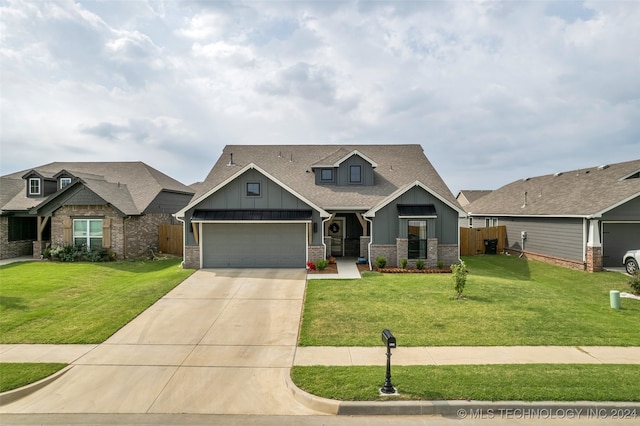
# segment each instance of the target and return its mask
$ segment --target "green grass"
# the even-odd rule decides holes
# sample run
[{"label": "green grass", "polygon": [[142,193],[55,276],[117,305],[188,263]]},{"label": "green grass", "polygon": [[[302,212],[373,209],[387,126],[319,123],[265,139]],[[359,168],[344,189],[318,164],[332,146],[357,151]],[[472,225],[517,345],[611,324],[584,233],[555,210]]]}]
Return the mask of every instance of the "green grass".
[{"label": "green grass", "polygon": [[[392,366],[392,383],[401,395],[392,397],[393,400],[475,400],[506,401],[510,400],[533,401],[640,401],[640,365],[608,365],[527,364],[523,365],[467,365],[445,366]],[[337,400],[362,401],[388,400],[387,396],[380,396],[379,391],[385,380],[385,365],[378,367],[329,367],[317,366],[309,367],[295,366],[292,371],[292,377],[297,386],[314,395]]]},{"label": "green grass", "polygon": [[111,335],[189,276],[193,271],[180,268],[180,259],[169,260],[102,263],[73,263],[39,262],[15,263],[0,267],[0,343],[23,343],[80,344],[101,343]]},{"label": "green grass", "polygon": [[381,346],[380,333],[385,327],[394,332],[399,346],[592,345],[623,346],[639,346],[640,301],[622,298],[622,310],[610,309],[609,290],[630,291],[627,277],[618,273],[586,273],[510,256],[471,256],[465,259],[469,272],[463,300],[456,300],[451,274],[391,274],[365,273],[362,280],[309,280],[307,289],[300,340],[300,346]]},{"label": "green grass", "polygon": [[0,363],[0,392],[4,392],[21,387],[40,380],[64,368],[67,364],[47,363]]}]

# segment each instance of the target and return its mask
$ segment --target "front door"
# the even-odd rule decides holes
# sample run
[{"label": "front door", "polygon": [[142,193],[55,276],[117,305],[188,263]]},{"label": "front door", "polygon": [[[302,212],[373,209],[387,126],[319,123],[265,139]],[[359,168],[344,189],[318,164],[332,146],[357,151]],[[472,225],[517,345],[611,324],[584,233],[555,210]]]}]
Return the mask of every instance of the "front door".
[{"label": "front door", "polygon": [[331,238],[331,256],[344,256],[344,246],[345,226],[345,222],[343,217],[335,217],[328,227],[328,233]]}]

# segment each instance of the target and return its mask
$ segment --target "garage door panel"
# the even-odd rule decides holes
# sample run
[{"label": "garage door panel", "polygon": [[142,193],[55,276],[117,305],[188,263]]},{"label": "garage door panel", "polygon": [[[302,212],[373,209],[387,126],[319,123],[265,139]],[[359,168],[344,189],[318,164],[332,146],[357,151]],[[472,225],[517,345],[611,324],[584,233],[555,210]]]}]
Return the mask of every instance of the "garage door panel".
[{"label": "garage door panel", "polygon": [[603,239],[602,243],[603,249],[603,266],[608,267],[622,266],[622,256],[626,251],[634,249],[640,249],[640,223],[605,223],[603,225]]},{"label": "garage door panel", "polygon": [[203,224],[203,267],[207,268],[216,267],[292,267],[301,268],[305,266],[306,254],[306,226],[302,223],[271,223],[267,224],[253,223],[242,224],[234,223],[218,223],[214,224]]}]

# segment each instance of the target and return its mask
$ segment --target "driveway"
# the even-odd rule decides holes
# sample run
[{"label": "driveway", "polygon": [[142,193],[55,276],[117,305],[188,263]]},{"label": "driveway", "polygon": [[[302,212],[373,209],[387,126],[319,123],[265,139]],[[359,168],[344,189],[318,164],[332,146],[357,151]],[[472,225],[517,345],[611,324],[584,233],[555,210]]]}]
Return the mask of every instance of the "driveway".
[{"label": "driveway", "polygon": [[102,344],[75,361],[70,371],[42,389],[1,409],[5,413],[189,413],[287,415],[320,415],[296,401],[287,387],[287,381],[294,358],[303,300],[306,274],[304,270],[258,269],[217,269],[198,271]]}]

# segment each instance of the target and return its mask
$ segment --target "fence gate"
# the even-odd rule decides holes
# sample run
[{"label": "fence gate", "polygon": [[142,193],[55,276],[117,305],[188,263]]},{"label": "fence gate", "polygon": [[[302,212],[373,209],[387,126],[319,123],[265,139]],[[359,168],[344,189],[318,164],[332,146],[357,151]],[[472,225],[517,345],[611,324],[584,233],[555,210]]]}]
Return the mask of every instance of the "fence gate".
[{"label": "fence gate", "polygon": [[465,256],[483,254],[485,253],[485,246],[484,241],[488,239],[497,239],[497,254],[504,250],[506,243],[506,226],[502,226],[481,228],[460,228],[460,255]]},{"label": "fence gate", "polygon": [[159,238],[158,243],[158,249],[160,252],[179,256],[183,256],[183,225],[160,224],[158,231]]}]

